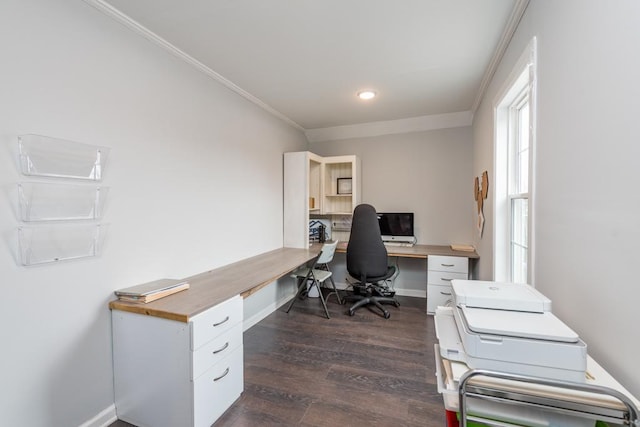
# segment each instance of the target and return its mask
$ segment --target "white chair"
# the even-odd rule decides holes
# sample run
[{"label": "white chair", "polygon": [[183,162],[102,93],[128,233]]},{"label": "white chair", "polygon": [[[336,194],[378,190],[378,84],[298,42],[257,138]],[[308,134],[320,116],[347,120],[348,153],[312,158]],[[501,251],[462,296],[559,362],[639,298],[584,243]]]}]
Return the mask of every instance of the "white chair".
[{"label": "white chair", "polygon": [[325,243],[322,248],[319,256],[310,262],[304,267],[298,269],[290,275],[298,281],[298,291],[286,311],[288,313],[297,299],[301,296],[315,288],[321,301],[327,318],[330,318],[325,299],[320,288],[321,285],[328,279],[330,279],[333,290],[331,293],[335,293],[340,304],[342,303],[340,296],[333,280],[331,272],[328,265],[332,260],[335,253],[338,241],[331,243]]},{"label": "white chair", "polygon": [[327,299],[330,295],[335,293],[339,304],[343,304],[341,299],[332,276],[332,273],[329,267],[329,263],[332,261],[336,251],[338,243],[337,239],[334,243],[325,243],[323,246],[320,258],[318,259],[317,266],[317,270],[325,271],[329,273],[323,280],[318,279],[319,282],[322,283],[328,278],[331,282],[331,286],[333,290],[330,294],[327,295]]}]

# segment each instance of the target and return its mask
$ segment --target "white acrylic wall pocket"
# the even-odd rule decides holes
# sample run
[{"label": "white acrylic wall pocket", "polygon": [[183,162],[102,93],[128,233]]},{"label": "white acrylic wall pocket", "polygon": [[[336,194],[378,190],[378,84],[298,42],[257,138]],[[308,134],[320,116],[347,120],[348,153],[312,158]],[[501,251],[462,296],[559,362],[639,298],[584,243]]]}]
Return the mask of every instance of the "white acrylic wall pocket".
[{"label": "white acrylic wall pocket", "polygon": [[95,184],[102,179],[110,148],[30,134],[18,137],[20,169],[23,175],[42,178],[40,182],[23,182],[18,185],[19,218],[23,224],[18,227],[18,248],[20,263],[25,266],[44,264],[73,259],[99,256],[106,229],[106,225],[95,222],[101,219],[108,188]]},{"label": "white acrylic wall pocket", "polygon": [[19,246],[22,265],[28,266],[55,262],[99,255],[102,241],[104,235],[101,224],[83,223],[79,224],[65,224],[22,226],[18,227]]},{"label": "white acrylic wall pocket", "polygon": [[49,137],[30,134],[19,136],[19,151],[21,172],[25,175],[35,176],[80,179],[85,180],[100,181],[102,176],[109,152],[109,148],[80,143]]},{"label": "white acrylic wall pocket", "polygon": [[93,185],[63,184],[56,184],[36,182],[26,182],[18,184],[20,215],[21,220],[27,222],[69,220],[96,220],[101,218],[104,204],[108,191],[108,187],[101,187]]}]

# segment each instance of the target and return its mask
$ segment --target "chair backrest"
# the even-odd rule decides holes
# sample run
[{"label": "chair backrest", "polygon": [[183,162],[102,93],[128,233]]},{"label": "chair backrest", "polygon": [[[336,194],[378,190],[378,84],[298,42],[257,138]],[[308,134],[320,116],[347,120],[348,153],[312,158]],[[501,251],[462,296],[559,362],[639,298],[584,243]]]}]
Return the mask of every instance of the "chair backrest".
[{"label": "chair backrest", "polygon": [[332,243],[326,243],[322,246],[320,257],[317,262],[319,264],[326,264],[332,261],[338,244],[337,240]]},{"label": "chair backrest", "polygon": [[388,264],[387,251],[382,240],[376,212],[373,206],[366,204],[357,205],[354,210],[349,242],[348,242],[346,259],[347,263],[347,271],[352,277],[366,281],[362,279],[382,276],[386,274],[388,270]]},{"label": "chair backrest", "polygon": [[311,259],[305,263],[304,267],[301,266],[300,269],[304,268],[304,272],[305,271],[302,275],[306,275],[308,276],[312,274],[312,270],[317,266],[321,253],[318,253]]}]

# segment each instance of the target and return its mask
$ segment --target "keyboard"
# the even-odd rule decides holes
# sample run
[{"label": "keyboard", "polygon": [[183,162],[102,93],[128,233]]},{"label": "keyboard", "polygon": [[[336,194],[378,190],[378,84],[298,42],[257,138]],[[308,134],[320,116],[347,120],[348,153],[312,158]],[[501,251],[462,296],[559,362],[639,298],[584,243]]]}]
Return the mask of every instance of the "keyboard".
[{"label": "keyboard", "polygon": [[386,246],[395,247],[413,247],[414,245],[414,243],[402,242],[384,242],[385,247]]}]

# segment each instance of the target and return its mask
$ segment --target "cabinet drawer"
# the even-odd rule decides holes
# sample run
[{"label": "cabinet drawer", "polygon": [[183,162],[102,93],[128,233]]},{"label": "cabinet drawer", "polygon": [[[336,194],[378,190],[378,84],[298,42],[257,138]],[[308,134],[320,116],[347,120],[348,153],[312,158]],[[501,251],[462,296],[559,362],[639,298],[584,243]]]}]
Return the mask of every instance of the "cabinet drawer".
[{"label": "cabinet drawer", "polygon": [[449,271],[461,273],[468,273],[469,262],[467,257],[443,256],[428,256],[428,271]]},{"label": "cabinet drawer", "polygon": [[453,304],[451,287],[448,285],[435,285],[429,284],[427,288],[427,314],[434,314],[437,307],[440,306],[450,306]]},{"label": "cabinet drawer", "polygon": [[193,425],[196,427],[209,427],[227,410],[240,395],[243,390],[243,347],[240,346],[227,356],[208,370],[193,382],[194,410],[194,421]]},{"label": "cabinet drawer", "polygon": [[462,279],[464,280],[469,279],[467,273],[450,272],[434,271],[427,271],[427,283],[429,284],[450,286],[451,280],[456,279]]},{"label": "cabinet drawer", "polygon": [[219,335],[227,331],[243,321],[243,303],[242,298],[238,295],[215,306],[204,312],[199,314],[192,319],[191,324],[191,350],[195,350]]},{"label": "cabinet drawer", "polygon": [[233,352],[237,347],[242,345],[242,324],[238,323],[231,329],[206,343],[197,350],[193,352],[192,365],[193,366],[191,380],[196,379],[211,367]]}]

